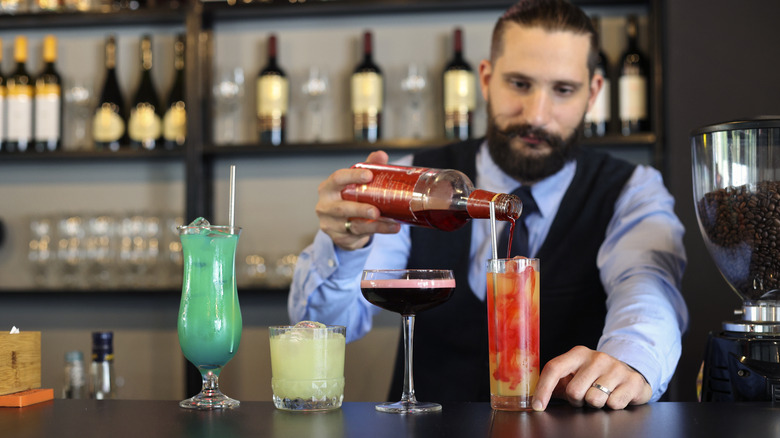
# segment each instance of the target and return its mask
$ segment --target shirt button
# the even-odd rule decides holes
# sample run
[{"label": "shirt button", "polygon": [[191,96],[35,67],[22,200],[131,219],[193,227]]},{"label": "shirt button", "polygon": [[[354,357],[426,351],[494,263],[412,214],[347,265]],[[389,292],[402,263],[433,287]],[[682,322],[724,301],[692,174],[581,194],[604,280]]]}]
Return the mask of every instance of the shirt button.
[{"label": "shirt button", "polygon": [[336,261],[333,259],[329,259],[328,262],[328,266],[331,267],[331,268],[336,266]]}]

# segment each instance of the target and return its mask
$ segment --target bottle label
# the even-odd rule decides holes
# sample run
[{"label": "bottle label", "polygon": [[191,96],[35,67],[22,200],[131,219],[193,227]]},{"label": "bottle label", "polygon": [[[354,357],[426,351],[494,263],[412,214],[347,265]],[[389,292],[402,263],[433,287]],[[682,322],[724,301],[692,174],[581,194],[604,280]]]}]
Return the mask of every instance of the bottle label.
[{"label": "bottle label", "polygon": [[607,122],[611,119],[610,102],[610,81],[605,77],[602,88],[596,97],[592,107],[590,109],[586,114],[585,118],[585,122],[599,123],[603,122]]},{"label": "bottle label", "polygon": [[153,106],[147,103],[141,103],[132,108],[128,124],[128,133],[131,140],[141,142],[159,139],[162,130],[161,121]]},{"label": "bottle label", "polygon": [[379,208],[383,216],[414,223],[415,216],[411,206],[413,199],[415,186],[422,175],[431,169],[416,167],[406,167],[387,165],[380,166],[363,163],[358,163],[354,168],[363,168],[371,170],[373,174],[373,179],[370,183],[361,185],[351,184],[342,191],[342,198],[346,200],[371,204]]},{"label": "bottle label", "polygon": [[376,73],[372,72],[361,72],[352,75],[351,82],[351,101],[352,111],[357,114],[363,113],[372,114],[376,114],[380,112],[383,104],[382,99],[382,77]]},{"label": "bottle label", "polygon": [[624,75],[619,79],[620,111],[620,120],[642,120],[647,118],[647,81],[644,76],[634,75]]},{"label": "bottle label", "polygon": [[35,134],[34,136],[36,140],[55,140],[59,139],[60,133],[60,101],[59,86],[55,85],[47,84],[47,86],[41,87],[35,87],[42,92],[36,93],[35,100]]},{"label": "bottle label", "polygon": [[463,113],[473,111],[476,106],[476,96],[475,79],[472,72],[465,70],[454,70],[452,71],[447,71],[444,76],[444,106],[445,112],[456,112]]},{"label": "bottle label", "polygon": [[166,140],[176,141],[178,143],[183,143],[186,136],[186,111],[184,102],[179,101],[171,106],[166,113],[163,119],[163,135]]},{"label": "bottle label", "polygon": [[7,87],[7,103],[6,107],[7,113],[7,120],[6,139],[10,141],[32,140],[32,130],[33,88],[28,85],[15,85]]},{"label": "bottle label", "polygon": [[125,124],[121,116],[114,111],[112,104],[104,104],[97,109],[93,119],[93,139],[98,142],[104,142],[104,143],[117,141],[123,136],[125,129]]},{"label": "bottle label", "polygon": [[287,78],[276,75],[259,76],[257,90],[258,94],[257,99],[258,104],[257,113],[258,117],[269,116],[275,118],[280,118],[288,112],[288,105],[289,87]]}]

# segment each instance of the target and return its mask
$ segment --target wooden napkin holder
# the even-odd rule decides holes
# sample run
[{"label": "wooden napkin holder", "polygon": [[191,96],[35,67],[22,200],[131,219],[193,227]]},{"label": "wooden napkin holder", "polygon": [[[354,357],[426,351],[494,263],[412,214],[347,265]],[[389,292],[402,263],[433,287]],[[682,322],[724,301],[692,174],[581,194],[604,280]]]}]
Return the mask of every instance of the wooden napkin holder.
[{"label": "wooden napkin holder", "polygon": [[41,332],[26,331],[15,334],[0,333],[0,396],[41,387]]}]

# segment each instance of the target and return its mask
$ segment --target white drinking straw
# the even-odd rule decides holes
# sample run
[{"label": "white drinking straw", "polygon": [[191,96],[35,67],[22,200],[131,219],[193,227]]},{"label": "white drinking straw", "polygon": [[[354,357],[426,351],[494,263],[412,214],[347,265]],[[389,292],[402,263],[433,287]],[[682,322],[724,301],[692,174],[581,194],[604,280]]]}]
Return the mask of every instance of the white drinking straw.
[{"label": "white drinking straw", "polygon": [[495,215],[495,203],[491,200],[489,204],[490,220],[491,237],[492,245],[492,259],[498,259],[497,248],[496,218]]},{"label": "white drinking straw", "polygon": [[230,169],[230,173],[229,180],[230,178],[229,195],[229,226],[232,228],[235,224],[235,172],[236,166],[231,164]]}]

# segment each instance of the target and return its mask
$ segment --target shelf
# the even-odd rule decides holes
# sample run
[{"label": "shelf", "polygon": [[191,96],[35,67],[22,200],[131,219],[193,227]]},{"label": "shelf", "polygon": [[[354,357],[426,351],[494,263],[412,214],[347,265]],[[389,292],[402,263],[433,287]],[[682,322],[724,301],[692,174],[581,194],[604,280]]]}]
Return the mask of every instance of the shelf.
[{"label": "shelf", "polygon": [[[280,156],[300,154],[327,154],[331,155],[361,152],[369,152],[382,149],[387,152],[405,152],[412,153],[431,148],[442,146],[453,142],[452,140],[442,139],[419,140],[407,139],[381,141],[376,143],[332,142],[316,143],[289,143],[274,147],[265,145],[251,144],[214,146],[216,145],[207,146],[204,150],[204,155],[213,158],[235,156]],[[656,135],[652,133],[641,133],[628,136],[610,135],[604,137],[584,138],[581,143],[583,147],[636,147],[653,146],[656,141]]]},{"label": "shelf", "polygon": [[[231,4],[225,1],[203,1],[204,11],[211,20],[222,20],[282,18],[298,18],[310,16],[340,16],[374,14],[397,13],[409,14],[431,12],[445,12],[494,9],[503,10],[515,3],[517,0],[296,0],[257,0],[248,2],[238,1]],[[585,7],[606,6],[645,5],[647,0],[574,0],[575,4]]]},{"label": "shelf", "polygon": [[23,153],[6,153],[0,154],[0,163],[7,162],[38,162],[55,161],[59,162],[68,161],[78,161],[82,162],[101,161],[150,161],[183,160],[185,155],[184,150],[156,150],[152,151],[140,150],[121,150],[116,152],[104,151],[61,151],[42,153],[29,152]]},{"label": "shelf", "polygon": [[12,30],[66,28],[107,27],[114,27],[118,26],[125,27],[141,25],[166,25],[183,24],[188,10],[184,7],[171,8],[161,7],[143,9],[112,12],[104,12],[94,11],[84,12],[78,11],[27,13],[9,15],[0,15],[0,27],[5,31]]},{"label": "shelf", "polygon": [[[14,295],[35,294],[36,296],[49,295],[79,295],[77,296],[89,295],[180,295],[183,289],[179,288],[172,288],[152,289],[148,288],[138,289],[129,289],[125,288],[115,289],[38,289],[33,288],[17,289],[0,289],[0,296],[5,295]],[[273,287],[243,286],[239,284],[237,288],[239,296],[243,294],[262,295],[286,295],[289,291],[289,287]]]}]

